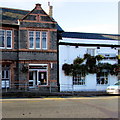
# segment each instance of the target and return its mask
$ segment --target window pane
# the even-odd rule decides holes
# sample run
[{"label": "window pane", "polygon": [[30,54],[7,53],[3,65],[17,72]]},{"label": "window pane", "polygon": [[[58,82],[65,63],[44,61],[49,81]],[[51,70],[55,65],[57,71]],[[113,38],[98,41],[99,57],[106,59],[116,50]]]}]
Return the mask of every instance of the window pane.
[{"label": "window pane", "polygon": [[73,77],[73,85],[85,85],[85,76],[81,75],[83,74],[78,74],[74,76]]},{"label": "window pane", "polygon": [[2,73],[2,78],[6,78],[3,76],[5,75],[3,70]]},{"label": "window pane", "polygon": [[36,48],[40,48],[40,32],[36,32]]},{"label": "window pane", "polygon": [[97,84],[102,85],[108,84],[108,74],[107,76],[106,72],[101,72],[103,73],[98,73],[97,76]]},{"label": "window pane", "polygon": [[34,79],[33,76],[33,71],[30,71],[29,74],[29,80],[33,80]]},{"label": "window pane", "polygon": [[87,51],[87,53],[91,55],[92,56],[96,55],[95,54],[95,49],[88,48]]},{"label": "window pane", "polygon": [[42,85],[46,85],[47,83],[47,72],[39,72],[39,81],[40,83],[38,84]]},{"label": "window pane", "polygon": [[29,33],[29,46],[30,48],[34,48],[34,33],[35,32],[31,31]]},{"label": "window pane", "polygon": [[5,31],[1,30],[0,31],[0,47],[5,47],[4,43],[5,37]]},{"label": "window pane", "polygon": [[7,69],[6,74],[6,78],[9,78],[9,73]]},{"label": "window pane", "polygon": [[11,47],[11,38],[12,34],[11,36],[11,31],[7,31],[7,47]]},{"label": "window pane", "polygon": [[33,82],[29,82],[29,86],[33,87],[31,86],[33,86]]},{"label": "window pane", "polygon": [[46,49],[47,47],[47,33],[46,32],[42,32],[42,49]]}]

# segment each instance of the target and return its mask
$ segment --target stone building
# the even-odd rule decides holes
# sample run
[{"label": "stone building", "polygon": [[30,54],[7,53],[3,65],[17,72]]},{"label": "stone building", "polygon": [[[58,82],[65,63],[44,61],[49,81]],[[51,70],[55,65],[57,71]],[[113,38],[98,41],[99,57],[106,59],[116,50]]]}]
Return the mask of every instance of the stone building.
[{"label": "stone building", "polygon": [[55,20],[50,16],[41,8],[41,4],[36,4],[35,8],[31,11],[7,8],[1,8],[2,17],[0,29],[0,48],[2,51],[2,57],[1,61],[2,65],[2,88],[12,88],[23,89],[27,87],[28,88],[36,88],[47,90],[51,84],[57,87],[58,84],[57,79],[57,49],[58,51],[57,44],[57,40],[59,36],[59,34],[62,30]]}]

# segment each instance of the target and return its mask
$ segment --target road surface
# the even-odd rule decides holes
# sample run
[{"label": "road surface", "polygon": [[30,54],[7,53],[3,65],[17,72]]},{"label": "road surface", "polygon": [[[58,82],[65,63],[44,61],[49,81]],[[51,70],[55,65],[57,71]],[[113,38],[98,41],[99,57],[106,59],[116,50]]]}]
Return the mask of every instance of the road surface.
[{"label": "road surface", "polygon": [[65,98],[33,98],[25,99],[27,98],[21,99],[3,99],[2,102],[2,117],[5,118],[118,118],[118,96],[107,96],[105,97],[89,97]]}]

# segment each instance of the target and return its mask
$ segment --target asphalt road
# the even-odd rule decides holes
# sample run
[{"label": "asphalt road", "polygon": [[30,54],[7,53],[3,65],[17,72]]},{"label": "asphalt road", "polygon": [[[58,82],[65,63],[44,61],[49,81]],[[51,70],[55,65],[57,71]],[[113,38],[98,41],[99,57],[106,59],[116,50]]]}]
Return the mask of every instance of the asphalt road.
[{"label": "asphalt road", "polygon": [[2,117],[5,118],[118,118],[118,96],[107,96],[105,97],[88,97],[70,98],[47,98],[21,99],[3,99],[2,102]]}]

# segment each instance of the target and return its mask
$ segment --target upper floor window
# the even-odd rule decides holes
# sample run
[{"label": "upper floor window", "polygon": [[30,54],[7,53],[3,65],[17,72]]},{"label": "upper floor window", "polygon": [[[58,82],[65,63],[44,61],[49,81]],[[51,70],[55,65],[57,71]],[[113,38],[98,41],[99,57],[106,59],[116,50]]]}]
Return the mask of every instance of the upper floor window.
[{"label": "upper floor window", "polygon": [[10,30],[0,30],[0,48],[12,48],[12,31]]},{"label": "upper floor window", "polygon": [[95,56],[95,49],[91,48],[88,48],[87,51],[87,53],[91,55],[91,56]]},{"label": "upper floor window", "polygon": [[29,48],[32,49],[47,49],[47,32],[39,31],[29,31]]}]

